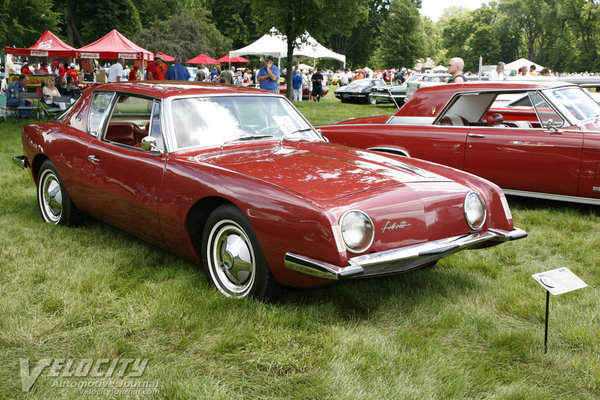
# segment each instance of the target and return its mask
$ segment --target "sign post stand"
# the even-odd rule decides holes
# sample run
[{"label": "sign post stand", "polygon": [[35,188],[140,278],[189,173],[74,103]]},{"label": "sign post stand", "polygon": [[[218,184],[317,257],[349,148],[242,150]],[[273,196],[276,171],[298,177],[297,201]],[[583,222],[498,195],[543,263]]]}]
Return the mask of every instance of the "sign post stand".
[{"label": "sign post stand", "polygon": [[545,328],[544,349],[544,354],[548,353],[547,352],[548,329],[549,310],[550,292],[546,290],[546,307],[545,324]]},{"label": "sign post stand", "polygon": [[547,354],[548,328],[549,312],[550,294],[557,295],[587,287],[587,284],[574,274],[567,268],[561,268],[536,274],[531,276],[546,290],[546,304],[545,327],[544,349],[544,353]]}]

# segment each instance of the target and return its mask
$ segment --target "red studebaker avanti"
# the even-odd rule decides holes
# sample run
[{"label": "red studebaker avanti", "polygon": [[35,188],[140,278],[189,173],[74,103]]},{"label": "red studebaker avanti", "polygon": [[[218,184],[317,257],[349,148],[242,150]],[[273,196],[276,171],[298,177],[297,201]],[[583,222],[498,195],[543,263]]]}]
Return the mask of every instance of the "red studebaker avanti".
[{"label": "red studebaker avanti", "polygon": [[117,83],[101,85],[86,92],[74,106],[55,121],[23,127],[23,155],[14,159],[20,166],[29,167],[37,187],[37,201],[43,221],[61,225],[75,224],[82,214],[89,214],[185,257],[201,262],[210,281],[226,296],[271,298],[282,285],[317,286],[335,279],[388,275],[424,266],[461,249],[483,247],[526,236],[525,232],[515,227],[504,195],[497,186],[471,175],[431,163],[345,147],[327,142],[283,96],[253,89],[222,85],[175,82],[171,83]]},{"label": "red studebaker avanti", "polygon": [[556,82],[473,82],[435,86],[421,89],[394,115],[360,118],[344,121],[332,126],[321,127],[323,135],[333,142],[364,149],[368,149],[429,160],[476,174],[497,184],[509,194],[594,204],[600,204],[600,107],[586,90],[574,85]]}]

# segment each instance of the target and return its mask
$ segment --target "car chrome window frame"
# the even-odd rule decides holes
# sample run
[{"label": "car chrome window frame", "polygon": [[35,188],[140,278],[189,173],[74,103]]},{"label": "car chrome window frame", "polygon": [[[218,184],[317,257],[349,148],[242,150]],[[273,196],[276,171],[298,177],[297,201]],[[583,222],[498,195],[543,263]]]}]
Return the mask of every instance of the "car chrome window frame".
[{"label": "car chrome window frame", "polygon": [[163,134],[163,139],[165,143],[165,152],[173,152],[183,150],[187,148],[178,148],[176,145],[172,106],[173,102],[180,99],[199,98],[228,97],[273,97],[282,99],[288,103],[298,114],[299,118],[303,120],[313,131],[316,137],[315,140],[326,142],[325,138],[319,134],[312,124],[306,118],[293,104],[287,97],[279,94],[269,94],[241,93],[235,94],[228,93],[224,94],[188,95],[182,95],[174,96],[163,99],[162,110],[164,122],[162,120]]},{"label": "car chrome window frame", "polygon": [[[116,95],[116,91],[101,90],[93,92],[88,111],[87,130],[88,135],[99,139],[103,136],[105,129],[108,115],[112,115],[112,110],[114,106]],[[96,95],[105,94],[103,93],[108,93],[112,94],[112,95],[104,112],[97,131],[93,131],[91,128],[91,119],[90,117],[91,113],[91,109],[93,105],[94,99]]]},{"label": "car chrome window frame", "polygon": [[150,129],[149,130],[148,135],[151,135],[153,129],[154,123],[155,109],[158,105],[159,109],[161,134],[163,142],[163,149],[161,149],[162,153],[165,154],[167,153],[167,143],[165,139],[165,124],[163,110],[164,110],[163,105],[163,99],[153,98],[153,104],[151,112],[150,124],[149,125]]},{"label": "car chrome window frame", "polygon": [[560,128],[565,127],[566,123],[572,125],[574,124],[566,117],[564,112],[559,112],[561,111],[556,108],[560,105],[554,103],[549,97],[544,94],[544,90],[536,90],[532,91],[528,91],[527,95],[529,98],[535,113],[542,129],[546,129],[545,124],[536,105],[536,102],[534,102],[532,96],[535,95],[539,95],[548,105],[563,121],[561,125],[555,127]]}]

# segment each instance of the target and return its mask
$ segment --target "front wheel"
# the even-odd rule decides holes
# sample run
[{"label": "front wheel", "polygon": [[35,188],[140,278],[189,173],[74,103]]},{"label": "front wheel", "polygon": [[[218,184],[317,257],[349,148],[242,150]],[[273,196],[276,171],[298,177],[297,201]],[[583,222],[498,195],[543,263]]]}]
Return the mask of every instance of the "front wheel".
[{"label": "front wheel", "polygon": [[228,297],[239,298],[250,296],[265,300],[274,299],[278,296],[280,288],[272,275],[252,227],[242,212],[233,205],[224,205],[217,208],[209,217],[203,232],[202,247],[202,254],[204,269],[208,277],[221,293]]},{"label": "front wheel", "polygon": [[377,100],[376,98],[372,96],[368,96],[367,98],[367,102],[372,105],[376,105],[377,104]]},{"label": "front wheel", "polygon": [[41,215],[44,221],[58,225],[72,226],[78,224],[81,216],[80,212],[72,201],[65,188],[56,169],[50,160],[45,160],[42,164],[38,173],[37,186],[37,193],[38,207]]}]

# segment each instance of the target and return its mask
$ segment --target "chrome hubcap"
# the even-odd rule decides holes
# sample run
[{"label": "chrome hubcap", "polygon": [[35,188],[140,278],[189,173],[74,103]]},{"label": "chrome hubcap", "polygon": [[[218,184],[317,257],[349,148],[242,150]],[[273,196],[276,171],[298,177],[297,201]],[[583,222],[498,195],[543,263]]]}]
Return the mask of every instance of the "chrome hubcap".
[{"label": "chrome hubcap", "polygon": [[238,224],[231,220],[224,220],[215,225],[211,231],[209,239],[209,260],[210,272],[214,281],[221,292],[229,296],[240,297],[247,295],[253,284],[255,277],[254,251],[248,237],[242,228]]},{"label": "chrome hubcap", "polygon": [[58,179],[54,173],[48,170],[44,174],[42,177],[41,188],[41,195],[40,204],[48,221],[55,223],[59,221],[62,213],[62,191]]}]

